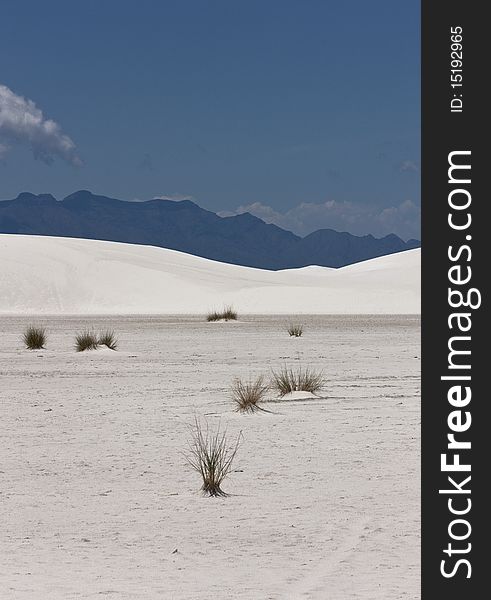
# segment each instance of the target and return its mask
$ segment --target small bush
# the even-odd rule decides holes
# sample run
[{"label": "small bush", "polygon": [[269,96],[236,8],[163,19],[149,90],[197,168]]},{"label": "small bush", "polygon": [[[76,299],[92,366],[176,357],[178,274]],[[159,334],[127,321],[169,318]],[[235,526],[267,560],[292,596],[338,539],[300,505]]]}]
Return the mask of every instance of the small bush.
[{"label": "small bush", "polygon": [[291,338],[292,337],[301,337],[303,333],[303,325],[301,324],[290,323],[288,326],[287,330]]},{"label": "small bush", "polygon": [[231,391],[232,399],[236,403],[237,411],[244,412],[255,412],[259,410],[265,410],[257,405],[264,399],[269,387],[264,381],[264,376],[259,376],[255,381],[243,382],[241,379],[237,378],[233,382]]},{"label": "small bush", "polygon": [[46,342],[46,329],[30,325],[26,330],[23,335],[23,340],[25,345],[27,349],[33,350],[38,349],[44,349]]},{"label": "small bush", "polygon": [[232,464],[238,450],[241,439],[241,433],[234,444],[229,443],[226,432],[220,432],[220,426],[214,433],[209,431],[208,424],[204,432],[199,420],[196,418],[187,459],[192,468],[200,474],[202,479],[202,484],[201,491],[206,495],[215,497],[228,495],[221,488],[222,483],[230,472]]},{"label": "small bush", "polygon": [[297,391],[303,391],[315,393],[323,387],[324,383],[324,379],[323,374],[308,369],[302,370],[300,367],[296,372],[291,369],[284,367],[281,371],[272,373],[272,386],[283,396],[289,393]]},{"label": "small bush", "polygon": [[114,331],[108,330],[101,333],[98,341],[99,345],[104,345],[108,348],[112,350],[117,350],[118,342],[115,336]]},{"label": "small bush", "polygon": [[207,321],[209,322],[223,320],[227,321],[230,320],[237,320],[239,314],[234,310],[232,306],[226,306],[221,312],[215,311],[210,312],[207,316]]},{"label": "small bush", "polygon": [[75,345],[78,352],[89,350],[94,350],[98,348],[98,340],[95,334],[91,332],[84,332],[76,334],[76,343]]}]

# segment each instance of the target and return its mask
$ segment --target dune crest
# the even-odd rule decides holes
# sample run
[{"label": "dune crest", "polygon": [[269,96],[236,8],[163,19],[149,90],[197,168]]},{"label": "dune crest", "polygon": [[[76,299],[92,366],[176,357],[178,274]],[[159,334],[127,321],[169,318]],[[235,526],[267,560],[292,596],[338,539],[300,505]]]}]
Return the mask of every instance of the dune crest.
[{"label": "dune crest", "polygon": [[373,259],[338,269],[322,267],[309,267],[279,271],[268,271],[218,262],[163,248],[93,240],[2,234],[0,238],[0,314],[202,314],[225,305],[233,305],[240,313],[261,314],[416,314],[420,312],[420,286],[421,252],[417,249]]}]

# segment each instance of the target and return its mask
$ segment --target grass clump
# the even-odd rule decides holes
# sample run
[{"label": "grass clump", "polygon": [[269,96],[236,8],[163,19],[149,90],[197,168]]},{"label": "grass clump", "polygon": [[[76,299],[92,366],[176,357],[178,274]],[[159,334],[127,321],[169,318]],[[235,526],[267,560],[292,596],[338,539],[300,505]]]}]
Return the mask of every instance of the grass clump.
[{"label": "grass clump", "polygon": [[118,342],[115,336],[114,331],[108,330],[101,333],[98,339],[98,345],[104,345],[108,348],[112,350],[117,350]]},{"label": "grass clump", "polygon": [[280,397],[292,392],[301,391],[309,392],[314,394],[320,390],[323,386],[325,381],[322,373],[312,370],[308,368],[304,370],[301,368],[295,371],[285,366],[278,372],[273,371],[272,378],[272,387],[279,391]]},{"label": "grass clump", "polygon": [[23,335],[23,340],[26,348],[31,350],[44,349],[46,342],[46,330],[43,328],[29,325]]},{"label": "grass clump", "polygon": [[303,325],[301,324],[294,323],[290,323],[287,328],[288,334],[289,332],[290,337],[301,337],[303,334]]},{"label": "grass clump", "polygon": [[208,313],[207,317],[207,321],[210,322],[218,321],[222,319],[221,314],[216,311],[211,311],[213,312]]},{"label": "grass clump", "polygon": [[258,405],[264,398],[270,386],[266,384],[263,376],[259,376],[255,380],[246,382],[243,381],[239,378],[234,379],[231,390],[232,399],[235,402],[237,411],[242,412],[255,412],[263,409]]},{"label": "grass clump", "polygon": [[222,311],[214,311],[210,312],[207,316],[207,320],[208,322],[224,320],[226,321],[233,320],[237,320],[238,314],[231,305],[226,307],[224,307]]},{"label": "grass clump", "polygon": [[220,432],[220,425],[215,432],[210,431],[207,424],[205,430],[196,417],[187,459],[192,468],[200,474],[202,481],[201,491],[207,496],[216,497],[223,497],[228,495],[222,490],[221,486],[224,480],[230,472],[232,464],[238,450],[241,439],[241,432],[234,443],[230,443],[227,436],[226,431]]},{"label": "grass clump", "polygon": [[86,331],[87,332],[77,333],[75,340],[75,345],[77,352],[89,350],[94,350],[98,348],[98,339],[94,333]]}]

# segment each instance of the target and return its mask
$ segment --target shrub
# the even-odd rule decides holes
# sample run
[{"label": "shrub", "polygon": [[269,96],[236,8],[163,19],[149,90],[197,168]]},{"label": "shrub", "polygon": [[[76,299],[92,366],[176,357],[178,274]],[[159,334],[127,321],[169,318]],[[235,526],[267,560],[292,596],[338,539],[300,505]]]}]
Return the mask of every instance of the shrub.
[{"label": "shrub", "polygon": [[101,333],[99,337],[98,344],[100,345],[104,345],[108,348],[112,350],[117,350],[118,342],[115,336],[114,331],[108,330]]},{"label": "shrub", "polygon": [[244,382],[238,378],[235,379],[232,385],[231,391],[232,399],[236,403],[237,411],[244,412],[255,412],[259,410],[265,410],[257,405],[264,399],[269,387],[264,381],[264,376],[260,376],[253,381]]},{"label": "shrub", "polygon": [[38,349],[44,349],[46,342],[46,329],[30,325],[26,330],[23,335],[23,340],[25,345],[27,349],[33,350]]},{"label": "shrub", "polygon": [[76,350],[79,352],[87,350],[94,350],[98,348],[98,342],[97,338],[95,334],[91,332],[84,332],[76,334]]},{"label": "shrub", "polygon": [[287,330],[291,338],[292,337],[301,337],[303,333],[303,325],[301,324],[290,323],[288,326]]},{"label": "shrub", "polygon": [[324,378],[322,373],[316,372],[308,368],[304,370],[300,367],[296,372],[291,369],[284,367],[281,371],[272,373],[272,386],[283,396],[289,393],[297,391],[304,391],[314,393],[320,390],[324,384]]},{"label": "shrub", "polygon": [[201,491],[206,495],[215,497],[228,495],[221,488],[222,483],[230,472],[232,464],[238,450],[241,439],[241,434],[240,432],[234,445],[229,443],[226,432],[220,432],[220,427],[219,425],[215,433],[209,431],[208,424],[204,432],[199,419],[196,418],[187,459],[192,468],[200,474],[202,479],[202,484]]},{"label": "shrub", "polygon": [[226,321],[231,320],[237,320],[239,314],[234,310],[232,306],[228,306],[223,308],[222,312],[214,311],[210,312],[207,316],[207,322],[215,321],[224,320]]}]

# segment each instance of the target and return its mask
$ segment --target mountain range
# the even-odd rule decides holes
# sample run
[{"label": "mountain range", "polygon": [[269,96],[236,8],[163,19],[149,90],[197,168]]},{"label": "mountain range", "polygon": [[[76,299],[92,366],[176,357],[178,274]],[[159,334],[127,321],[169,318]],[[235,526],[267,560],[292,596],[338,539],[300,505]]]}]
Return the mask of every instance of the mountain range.
[{"label": "mountain range", "polygon": [[223,217],[202,208],[190,200],[179,201],[156,199],[140,202],[129,202],[94,194],[82,189],[59,201],[49,194],[20,193],[16,199],[0,201],[0,233],[69,237],[114,241],[163,247],[227,263],[272,270],[302,267],[312,265],[340,267],[353,263],[418,247],[420,243],[417,239],[405,242],[394,233],[378,239],[371,235],[358,236],[329,229],[320,229],[304,237],[300,237],[273,224],[268,224],[247,212],[236,216]]}]

